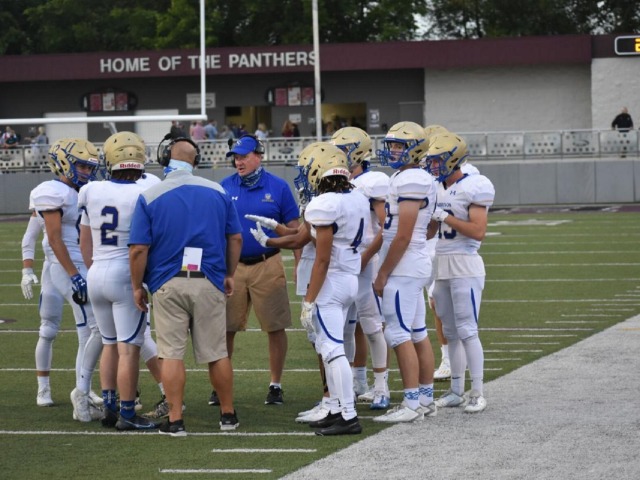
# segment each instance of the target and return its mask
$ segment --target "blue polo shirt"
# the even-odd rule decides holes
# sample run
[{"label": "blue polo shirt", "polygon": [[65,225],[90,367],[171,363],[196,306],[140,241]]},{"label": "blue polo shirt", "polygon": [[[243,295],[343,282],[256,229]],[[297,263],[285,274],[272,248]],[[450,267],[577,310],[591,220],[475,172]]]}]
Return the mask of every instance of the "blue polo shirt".
[{"label": "blue polo shirt", "polygon": [[181,270],[185,246],[203,249],[201,270],[210,281],[223,292],[226,273],[226,236],[241,233],[241,227],[236,210],[230,198],[219,184],[193,175],[189,172],[180,170],[169,173],[164,181],[149,188],[139,195],[132,219],[130,237],[130,244],[150,245],[144,280],[152,294]]},{"label": "blue polo shirt", "polygon": [[[286,181],[264,170],[258,182],[250,188],[241,184],[241,178],[237,173],[223,179],[221,183],[231,198],[236,208],[242,227],[243,244],[241,258],[257,256],[275,250],[272,248],[266,248],[260,245],[250,233],[250,228],[255,228],[255,223],[246,219],[244,214],[252,214],[271,218],[283,224],[299,219],[299,209],[289,186]],[[273,237],[275,233],[269,230],[265,230],[266,234]]]}]

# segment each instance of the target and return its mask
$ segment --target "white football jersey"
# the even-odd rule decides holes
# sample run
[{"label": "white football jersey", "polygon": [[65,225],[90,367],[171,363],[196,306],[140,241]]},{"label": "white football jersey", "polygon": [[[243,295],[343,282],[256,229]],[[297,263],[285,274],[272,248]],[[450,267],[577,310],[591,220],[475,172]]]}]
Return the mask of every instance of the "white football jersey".
[{"label": "white football jersey", "polygon": [[464,173],[468,175],[476,175],[480,174],[479,170],[473,165],[468,162],[466,162],[461,166],[460,170]]},{"label": "white football jersey", "polygon": [[146,172],[135,182],[139,185],[145,189],[145,190],[150,187],[156,184],[161,182],[161,179],[155,175]]},{"label": "white football jersey", "polygon": [[78,205],[83,211],[83,225],[90,225],[93,243],[93,261],[122,259],[128,261],[128,246],[130,235],[130,225],[134,209],[140,193],[146,189],[144,185],[136,183],[126,183],[112,180],[108,181],[92,182],[82,187],[79,194]]},{"label": "white football jersey", "polygon": [[431,261],[427,248],[427,229],[436,200],[436,185],[433,177],[423,169],[417,168],[411,168],[394,173],[390,178],[389,191],[385,207],[387,212],[383,233],[383,244],[381,252],[380,266],[384,261],[391,243],[397,234],[399,205],[404,200],[417,200],[423,202],[418,214],[410,242],[402,258],[393,270],[392,275],[405,276],[421,278],[429,277],[431,273]]},{"label": "white football jersey", "polygon": [[374,209],[371,205],[371,201],[378,200],[385,201],[388,192],[389,184],[389,177],[383,172],[369,170],[351,179],[351,183],[370,201],[370,224],[363,237],[361,250],[366,249],[371,243],[380,229],[379,221]]},{"label": "white football jersey", "polygon": [[[59,180],[50,180],[42,183],[31,191],[29,209],[38,212],[39,216],[45,211],[60,211],[62,216],[62,239],[69,253],[71,259],[75,264],[82,263],[82,257],[79,245],[79,229],[80,213],[78,207],[78,191]],[[59,263],[49,243],[45,228],[45,235],[42,244],[46,259],[54,263]]]},{"label": "white football jersey", "polygon": [[333,271],[359,274],[361,269],[360,245],[370,220],[369,203],[366,197],[358,189],[345,193],[324,193],[312,199],[305,211],[305,219],[311,226],[311,234],[314,239],[317,234],[314,227],[332,225],[334,234],[329,271]]},{"label": "white football jersey", "polygon": [[[482,175],[466,175],[446,189],[440,183],[438,189],[437,208],[444,210],[455,217],[465,221],[469,221],[469,206],[473,204],[489,208],[493,203],[495,195],[494,186],[488,178]],[[481,242],[462,235],[445,223],[441,223],[436,250],[436,255],[447,254],[474,254],[480,248]]]}]

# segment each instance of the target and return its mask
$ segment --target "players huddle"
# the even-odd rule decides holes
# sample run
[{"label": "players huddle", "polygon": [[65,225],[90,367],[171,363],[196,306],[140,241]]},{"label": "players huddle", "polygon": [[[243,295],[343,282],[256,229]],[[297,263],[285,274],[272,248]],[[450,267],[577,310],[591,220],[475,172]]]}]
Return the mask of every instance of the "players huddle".
[{"label": "players huddle", "polygon": [[[399,122],[390,128],[376,154],[382,165],[393,169],[391,177],[372,169],[372,141],[360,128],[346,127],[335,133],[330,141],[311,144],[300,153],[296,183],[301,202],[302,223],[296,230],[259,215],[247,215],[257,226],[249,231],[262,247],[304,249],[297,269],[297,294],[302,297],[301,322],[319,358],[324,390],[322,400],[311,410],[300,412],[295,421],[309,424],[319,436],[361,433],[355,401],[369,402],[371,410],[387,410],[373,420],[386,423],[417,422],[437,414],[437,408],[460,407],[467,413],[482,412],[487,404],[483,390],[484,353],[478,334],[478,320],[485,276],[484,264],[478,250],[486,233],[488,211],[496,195],[491,181],[479,173],[469,171],[467,144],[461,137],[438,126],[423,127],[413,122]],[[59,328],[63,300],[72,306],[78,332],[79,346],[76,367],[76,387],[71,394],[74,419],[85,422],[101,419],[103,424],[121,430],[143,430],[159,428],[154,418],[137,414],[135,407],[140,351],[145,342],[146,317],[135,304],[132,292],[128,242],[132,217],[138,197],[145,187],[137,182],[144,173],[145,149],[142,139],[129,131],[112,135],[104,144],[103,160],[109,181],[93,181],[102,165],[96,147],[80,139],[60,139],[50,147],[50,166],[57,178],[39,185],[30,194],[30,208],[34,213],[23,241],[23,291],[27,299],[37,278],[32,271],[33,243],[40,228],[45,229],[40,316],[41,324],[36,354],[39,407],[52,405],[49,377],[53,341]],[[434,399],[435,360],[426,328],[425,289],[443,330],[451,378],[450,388],[442,397]],[[387,364],[387,348],[394,349],[403,386],[403,400],[391,408]],[[375,381],[370,390],[360,388],[367,381],[355,345],[369,345]],[[91,376],[102,351],[100,370],[102,402],[91,391]],[[468,366],[472,389],[465,394],[465,371]],[[364,339],[356,343],[356,330]]]}]

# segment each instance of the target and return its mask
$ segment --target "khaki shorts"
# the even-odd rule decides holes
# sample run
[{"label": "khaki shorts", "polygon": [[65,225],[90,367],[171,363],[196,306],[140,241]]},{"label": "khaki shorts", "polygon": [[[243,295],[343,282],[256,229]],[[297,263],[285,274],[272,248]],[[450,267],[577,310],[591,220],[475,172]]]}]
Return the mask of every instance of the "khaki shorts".
[{"label": "khaki shorts", "polygon": [[281,255],[278,254],[252,266],[239,263],[234,278],[234,294],[227,299],[227,330],[231,332],[244,331],[246,327],[252,305],[263,332],[274,332],[292,326],[290,306],[285,274]]},{"label": "khaki shorts", "polygon": [[191,335],[195,360],[199,364],[206,364],[219,360],[228,356],[226,345],[226,296],[208,280],[204,278],[185,278],[173,277],[153,294],[154,318],[157,337],[158,358],[183,360],[186,351],[189,335]]}]

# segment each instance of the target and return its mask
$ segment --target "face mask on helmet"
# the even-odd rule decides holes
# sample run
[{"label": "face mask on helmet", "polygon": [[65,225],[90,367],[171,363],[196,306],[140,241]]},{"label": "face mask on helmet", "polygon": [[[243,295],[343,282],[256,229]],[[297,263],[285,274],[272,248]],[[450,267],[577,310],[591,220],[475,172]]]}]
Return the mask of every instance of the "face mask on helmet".
[{"label": "face mask on helmet", "polygon": [[391,127],[388,132],[383,141],[384,149],[376,152],[382,165],[397,169],[407,165],[418,164],[422,157],[426,154],[427,146],[424,134],[424,129],[419,125],[413,122],[401,122]]},{"label": "face mask on helmet", "polygon": [[306,205],[315,195],[311,191],[308,184],[307,175],[311,161],[312,163],[314,152],[322,147],[326,143],[322,142],[314,142],[304,148],[299,155],[298,164],[296,168],[298,169],[298,174],[294,179],[294,184],[299,197],[299,202]]},{"label": "face mask on helmet", "polygon": [[98,152],[95,146],[91,142],[81,139],[69,139],[68,143],[63,148],[58,151],[57,160],[63,175],[71,181],[75,186],[80,187],[91,181],[95,180],[98,169],[100,165]]},{"label": "face mask on helmet", "polygon": [[426,164],[427,171],[436,178],[439,182],[443,182],[455,172],[466,160],[468,156],[468,151],[466,143],[462,138],[450,133],[435,135],[430,142]]},{"label": "face mask on helmet", "polygon": [[[302,183],[302,191],[305,198],[311,199],[318,194],[318,188],[323,178],[334,175],[343,176],[348,179],[350,174],[348,168],[348,164],[346,154],[336,146],[323,142],[319,142],[307,151],[304,159],[301,158],[299,165],[301,172],[305,177]],[[305,160],[306,164],[300,165]]]},{"label": "face mask on helmet", "polygon": [[330,143],[338,147],[347,155],[348,167],[350,171],[356,166],[368,161],[372,152],[372,144],[370,136],[362,129],[355,127],[344,127],[335,132],[332,137]]}]

